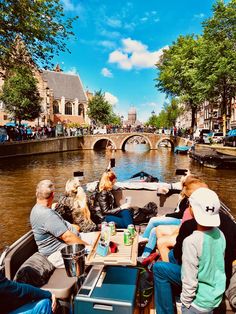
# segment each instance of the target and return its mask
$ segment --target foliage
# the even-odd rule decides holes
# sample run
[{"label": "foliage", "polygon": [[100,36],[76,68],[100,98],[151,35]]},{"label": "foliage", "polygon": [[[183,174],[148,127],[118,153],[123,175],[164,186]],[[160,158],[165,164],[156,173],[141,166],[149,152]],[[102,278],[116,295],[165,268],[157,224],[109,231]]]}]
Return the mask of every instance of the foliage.
[{"label": "foliage", "polygon": [[94,93],[96,94],[89,100],[87,113],[90,119],[94,121],[95,121],[95,123],[99,125],[99,124],[104,125],[111,124],[112,119],[114,115],[112,111],[112,105],[105,99],[105,95],[103,94],[101,90]]},{"label": "foliage", "polygon": [[110,118],[110,124],[114,125],[112,126],[116,126],[120,127],[122,125],[121,118],[117,115],[114,113],[113,112]]},{"label": "foliage", "polygon": [[204,23],[204,33],[199,52],[198,65],[198,79],[203,85],[202,91],[207,99],[214,103],[220,103],[221,111],[224,118],[224,129],[226,132],[226,122],[225,115],[227,111],[227,107],[230,108],[232,99],[236,94],[236,1],[234,0],[225,5],[223,1],[217,1],[213,8],[214,10],[214,14],[212,18],[207,19]]},{"label": "foliage", "polygon": [[192,111],[192,127],[194,127],[195,121],[195,114],[198,107],[204,99],[199,88],[197,80],[197,69],[196,64],[199,42],[198,38],[194,38],[194,36],[186,35],[188,36],[179,36],[179,37],[168,50],[164,50],[163,55],[159,63],[155,64],[158,70],[158,76],[156,79],[157,83],[156,86],[160,91],[164,92],[168,95],[178,97],[184,102],[188,104]]},{"label": "foliage", "polygon": [[179,107],[179,102],[178,100],[173,98],[169,104],[167,103],[166,102],[163,106],[163,108],[159,114],[160,115],[154,115],[150,117],[146,124],[147,125],[152,126],[157,128],[168,127],[168,128],[171,127],[175,126],[177,117],[182,113],[182,111]]},{"label": "foliage", "polygon": [[[48,65],[52,65],[52,59],[62,51],[68,51],[65,44],[71,35],[75,35],[71,31],[73,23],[77,17],[71,18],[65,18],[63,11],[63,6],[60,0],[0,0],[0,28],[1,32],[0,41],[0,69],[7,69],[18,63],[29,63],[30,58],[26,58],[22,57],[28,52],[34,63],[44,67]],[[19,50],[19,40],[24,43]]]},{"label": "foliage", "polygon": [[37,81],[33,75],[31,69],[27,67],[22,66],[20,67],[16,67],[10,70],[6,79],[5,79],[1,95],[0,96],[1,100],[4,102],[6,110],[9,113],[13,116],[15,120],[19,120],[19,122],[22,120],[33,120],[39,116],[41,112],[41,104],[40,106],[41,99],[37,87]]}]

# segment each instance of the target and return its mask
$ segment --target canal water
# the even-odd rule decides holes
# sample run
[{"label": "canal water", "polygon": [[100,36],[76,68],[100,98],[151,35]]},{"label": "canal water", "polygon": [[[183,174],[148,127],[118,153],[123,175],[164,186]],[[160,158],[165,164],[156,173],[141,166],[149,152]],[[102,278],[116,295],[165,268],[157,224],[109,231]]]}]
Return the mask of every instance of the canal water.
[{"label": "canal water", "polygon": [[169,182],[175,182],[179,180],[179,176],[174,175],[177,168],[189,168],[192,172],[205,180],[211,188],[217,192],[223,202],[231,209],[232,213],[236,216],[236,203],[234,198],[235,192],[235,181],[236,170],[218,170],[203,167],[185,155],[174,154],[170,148],[162,147],[154,151],[145,151],[145,145],[135,145],[135,151],[129,148],[126,152],[119,151],[115,152],[99,151],[79,151],[41,155],[26,157],[0,159],[0,184],[1,188],[0,199],[0,252],[5,246],[10,244],[30,229],[29,216],[31,209],[35,202],[35,188],[38,182],[43,179],[51,179],[55,184],[56,188],[55,201],[63,191],[65,184],[68,178],[72,177],[74,171],[84,171],[84,177],[83,183],[98,180],[102,173],[106,168],[110,158],[116,158],[116,163],[115,171],[119,180],[125,180],[130,178],[134,174],[142,170],[159,178],[160,181]]}]

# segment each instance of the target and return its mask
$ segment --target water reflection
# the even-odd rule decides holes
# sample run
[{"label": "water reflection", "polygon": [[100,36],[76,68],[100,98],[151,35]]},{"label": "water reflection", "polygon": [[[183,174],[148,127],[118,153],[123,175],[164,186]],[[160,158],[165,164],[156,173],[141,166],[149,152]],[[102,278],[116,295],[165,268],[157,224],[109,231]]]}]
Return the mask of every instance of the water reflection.
[{"label": "water reflection", "polygon": [[0,205],[0,214],[1,218],[0,223],[1,236],[0,249],[6,245],[11,243],[28,230],[29,230],[29,213],[35,201],[35,188],[38,182],[43,179],[50,179],[55,182],[56,188],[56,193],[55,198],[57,199],[59,194],[63,192],[65,184],[68,178],[72,176],[74,171],[84,171],[84,183],[98,179],[108,164],[110,158],[116,158],[116,166],[115,170],[120,180],[128,179],[134,174],[142,170],[153,175],[163,181],[171,182],[179,180],[175,175],[175,168],[190,168],[192,172],[200,176],[208,183],[210,188],[214,189],[218,193],[221,198],[232,210],[236,215],[236,205],[234,201],[235,181],[235,170],[218,170],[202,167],[184,155],[174,155],[170,148],[162,147],[154,151],[146,151],[142,143],[138,151],[118,151],[114,152],[100,151],[81,151],[51,154],[36,156],[4,159],[0,160],[0,182],[1,186]]}]

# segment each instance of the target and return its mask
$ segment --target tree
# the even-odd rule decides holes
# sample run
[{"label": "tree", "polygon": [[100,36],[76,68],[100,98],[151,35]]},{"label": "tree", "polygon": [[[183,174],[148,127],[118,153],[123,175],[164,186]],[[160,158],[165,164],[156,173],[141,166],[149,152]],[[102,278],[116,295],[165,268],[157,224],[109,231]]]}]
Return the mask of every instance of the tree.
[{"label": "tree", "polygon": [[172,98],[170,104],[166,103],[165,105],[164,103],[164,110],[166,113],[166,125],[167,127],[171,127],[175,126],[177,117],[182,113],[182,111],[179,107],[179,100],[174,98]]},{"label": "tree", "polygon": [[2,71],[18,63],[24,63],[29,62],[29,59],[22,58],[22,52],[18,51],[18,46],[15,39],[20,39],[24,44],[25,50],[23,54],[24,56],[28,52],[34,64],[39,65],[44,68],[49,65],[52,65],[52,59],[62,51],[68,51],[65,44],[68,39],[74,33],[71,31],[73,23],[77,17],[71,18],[65,18],[63,11],[63,7],[60,0],[0,0],[0,28],[1,32],[0,39],[0,67]]},{"label": "tree", "polygon": [[121,118],[117,115],[114,113],[113,112],[110,118],[110,123],[114,126],[116,126],[120,127],[122,123],[121,122]]},{"label": "tree", "polygon": [[97,124],[99,124],[106,125],[111,123],[111,118],[113,114],[112,109],[112,105],[105,99],[105,95],[103,94],[101,90],[94,93],[96,94],[89,100],[87,113],[90,119],[94,120]]},{"label": "tree", "polygon": [[5,80],[0,98],[3,102],[5,104],[5,108],[8,113],[10,113],[15,120],[20,122],[23,120],[33,120],[39,116],[41,112],[41,104],[40,106],[41,99],[37,87],[37,81],[34,76],[30,68],[25,66],[12,68],[8,73],[8,75]]},{"label": "tree", "polygon": [[213,17],[208,19],[203,23],[204,27],[204,32],[202,41],[199,52],[198,65],[199,70],[198,73],[198,79],[202,86],[202,91],[207,99],[215,103],[220,103],[221,112],[223,117],[223,132],[226,133],[226,119],[227,107],[229,110],[229,115],[232,99],[236,94],[236,1],[233,0],[226,4],[222,1],[217,1],[213,7],[214,13]]},{"label": "tree", "polygon": [[180,36],[167,51],[165,49],[163,55],[159,63],[155,64],[158,70],[158,76],[156,79],[157,82],[156,87],[161,91],[172,97],[179,97],[180,101],[184,102],[190,106],[192,113],[192,118],[191,127],[194,128],[195,124],[195,117],[198,107],[204,99],[199,88],[197,80],[197,69],[196,64],[199,42],[199,40],[194,38],[194,36],[186,35],[188,36]]}]

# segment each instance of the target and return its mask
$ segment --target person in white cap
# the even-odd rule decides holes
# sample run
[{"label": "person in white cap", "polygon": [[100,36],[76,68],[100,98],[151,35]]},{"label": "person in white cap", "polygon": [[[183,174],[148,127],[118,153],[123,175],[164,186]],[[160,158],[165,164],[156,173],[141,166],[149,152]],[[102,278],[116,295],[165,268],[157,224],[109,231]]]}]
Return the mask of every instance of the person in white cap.
[{"label": "person in white cap", "polygon": [[191,235],[184,240],[183,244],[182,267],[181,271],[182,283],[182,291],[181,295],[182,309],[182,314],[213,313],[214,308],[218,307],[222,299],[226,284],[226,279],[224,265],[224,254],[226,245],[225,238],[222,232],[217,228],[220,224],[220,218],[219,214],[220,204],[219,198],[215,192],[207,188],[200,188],[191,194],[189,201],[193,215],[197,223],[197,230]]}]

